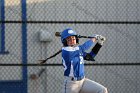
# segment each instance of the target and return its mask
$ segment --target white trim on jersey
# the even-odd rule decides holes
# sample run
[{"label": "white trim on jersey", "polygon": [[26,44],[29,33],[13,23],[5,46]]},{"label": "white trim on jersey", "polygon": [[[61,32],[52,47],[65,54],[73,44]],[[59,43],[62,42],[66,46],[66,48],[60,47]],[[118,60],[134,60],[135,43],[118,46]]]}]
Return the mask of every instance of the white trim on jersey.
[{"label": "white trim on jersey", "polygon": [[79,50],[79,49],[78,45],[77,47],[64,47],[61,49],[68,51],[74,51]]},{"label": "white trim on jersey", "polygon": [[65,61],[62,56],[62,61],[63,59],[62,63],[63,61],[64,71],[68,68],[67,67]]},{"label": "white trim on jersey", "polygon": [[71,67],[69,76],[75,77],[74,76],[73,71],[74,73],[73,67],[72,63],[73,65],[73,61],[71,61]]}]

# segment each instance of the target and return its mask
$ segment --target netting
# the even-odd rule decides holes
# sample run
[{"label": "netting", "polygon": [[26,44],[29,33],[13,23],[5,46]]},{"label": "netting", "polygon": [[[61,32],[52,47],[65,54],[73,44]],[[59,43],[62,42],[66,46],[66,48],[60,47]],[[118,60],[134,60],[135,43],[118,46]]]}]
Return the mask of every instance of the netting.
[{"label": "netting", "polygon": [[[140,34],[139,30],[140,28],[139,23],[140,7],[139,5],[140,1],[136,0],[96,0],[22,0],[1,0],[0,3],[1,4],[0,8],[1,12],[0,17],[0,42],[0,85],[1,87],[4,81],[6,88],[0,88],[0,93],[17,93],[15,89],[26,88],[28,93],[61,93],[64,78],[63,73],[63,69],[61,59],[61,54],[60,54],[53,58],[48,60],[46,64],[38,67],[38,60],[47,58],[55,53],[61,49],[62,45],[61,41],[59,37],[55,37],[54,33],[63,31],[66,28],[70,27],[76,31],[80,35],[92,36],[93,34],[97,34],[105,36],[107,40],[99,53],[96,57],[94,62],[85,61],[85,72],[87,77],[102,84],[108,88],[109,93],[139,93],[140,79],[139,80],[140,74],[140,61],[139,63],[140,57],[140,42]],[[39,35],[42,30],[48,32],[52,34],[52,38],[50,42],[41,42]],[[29,77],[33,74],[39,75],[39,78],[34,80]],[[88,39],[80,38],[80,44],[84,43]],[[14,83],[20,81],[24,81],[19,83]],[[11,89],[7,86],[12,86],[12,89]],[[27,93],[23,92],[19,91],[19,93]],[[7,88],[13,91],[8,91]],[[40,75],[40,71],[42,71]]]}]

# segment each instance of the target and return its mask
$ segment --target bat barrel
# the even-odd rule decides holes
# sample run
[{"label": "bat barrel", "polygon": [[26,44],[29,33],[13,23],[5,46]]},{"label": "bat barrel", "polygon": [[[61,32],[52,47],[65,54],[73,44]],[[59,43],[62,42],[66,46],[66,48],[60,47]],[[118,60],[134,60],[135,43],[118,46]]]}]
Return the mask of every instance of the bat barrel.
[{"label": "bat barrel", "polygon": [[[86,36],[78,35],[78,38],[95,38],[91,36]],[[55,32],[55,36],[60,37],[61,37],[61,32]]]}]

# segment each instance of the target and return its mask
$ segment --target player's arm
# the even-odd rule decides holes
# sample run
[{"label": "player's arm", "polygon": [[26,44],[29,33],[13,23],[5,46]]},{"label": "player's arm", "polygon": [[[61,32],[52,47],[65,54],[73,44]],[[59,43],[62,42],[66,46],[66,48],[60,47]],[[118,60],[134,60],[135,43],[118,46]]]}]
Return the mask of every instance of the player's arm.
[{"label": "player's arm", "polygon": [[91,61],[95,61],[95,59],[94,59],[96,55],[97,55],[99,51],[102,46],[103,45],[101,45],[98,43],[96,43],[96,44],[92,49],[90,53],[88,53],[84,52],[84,60]]},{"label": "player's arm", "polygon": [[79,46],[82,50],[83,51],[85,51],[89,49],[93,46],[94,46],[96,42],[92,42],[94,41],[91,39],[87,41],[83,44]]},{"label": "player's arm", "polygon": [[94,59],[95,57],[98,53],[106,39],[104,39],[106,38],[100,35],[99,35],[95,38],[90,39],[94,42],[96,42],[97,40],[97,42],[93,48],[92,49],[90,53],[88,53],[84,52],[84,60],[91,61],[96,61]]}]

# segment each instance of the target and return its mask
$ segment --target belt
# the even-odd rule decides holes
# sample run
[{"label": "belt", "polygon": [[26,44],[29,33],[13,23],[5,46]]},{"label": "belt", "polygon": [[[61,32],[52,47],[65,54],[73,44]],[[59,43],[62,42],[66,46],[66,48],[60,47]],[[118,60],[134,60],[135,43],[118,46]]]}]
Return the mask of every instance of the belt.
[{"label": "belt", "polygon": [[85,76],[75,77],[70,76],[66,76],[66,79],[70,79],[72,81],[79,81],[83,79],[84,77],[85,79]]}]

